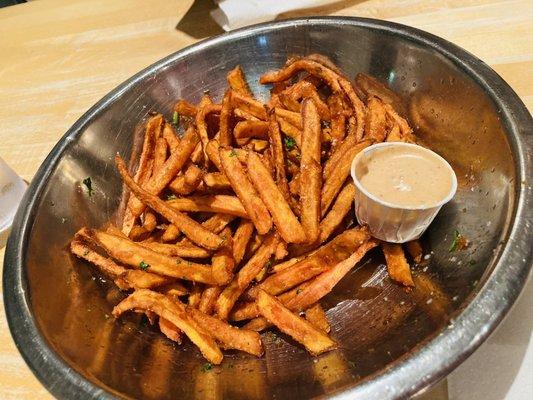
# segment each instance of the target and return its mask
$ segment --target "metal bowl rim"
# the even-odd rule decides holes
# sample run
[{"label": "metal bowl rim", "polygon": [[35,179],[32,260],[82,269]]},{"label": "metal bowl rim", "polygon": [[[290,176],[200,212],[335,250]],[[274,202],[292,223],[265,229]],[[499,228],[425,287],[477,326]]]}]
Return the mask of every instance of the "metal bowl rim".
[{"label": "metal bowl rim", "polygon": [[[97,386],[72,369],[47,343],[36,324],[30,305],[25,265],[25,251],[39,202],[49,177],[66,149],[95,118],[98,114],[120,98],[122,94],[140,81],[163,70],[171,64],[198,50],[243,37],[252,36],[280,28],[317,25],[332,26],[353,25],[399,36],[435,50],[463,70],[484,89],[501,112],[501,117],[509,133],[508,139],[513,151],[517,176],[514,214],[504,247],[496,261],[492,272],[483,285],[453,322],[455,329],[445,329],[407,357],[365,379],[360,383],[338,390],[332,397],[341,399],[356,398],[402,398],[415,394],[439,381],[469,356],[499,324],[516,300],[527,280],[533,262],[533,248],[528,247],[533,241],[533,232],[529,221],[533,221],[533,200],[531,182],[533,177],[533,150],[533,121],[529,112],[518,96],[498,74],[483,62],[465,50],[441,38],[418,29],[396,23],[357,17],[314,17],[283,20],[250,26],[195,43],[160,60],[139,72],[111,91],[79,118],[54,147],[39,168],[19,207],[5,253],[3,279],[5,309],[10,330],[19,351],[35,375],[52,394],[61,398],[113,398],[119,394],[108,388]],[[490,310],[483,307],[492,306]]]}]

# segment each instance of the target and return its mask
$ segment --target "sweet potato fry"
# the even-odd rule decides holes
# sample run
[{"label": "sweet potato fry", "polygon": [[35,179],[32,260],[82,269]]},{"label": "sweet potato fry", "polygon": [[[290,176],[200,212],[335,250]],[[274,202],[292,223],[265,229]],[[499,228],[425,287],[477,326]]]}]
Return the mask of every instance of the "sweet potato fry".
[{"label": "sweet potato fry", "polygon": [[212,286],[205,288],[202,294],[199,306],[198,307],[199,310],[208,315],[210,315],[213,313],[216,301],[224,288],[223,286]]},{"label": "sweet potato fry", "polygon": [[215,113],[220,113],[222,108],[220,104],[213,104],[211,100],[207,94],[202,98],[198,107],[198,112],[196,113],[195,120],[196,125],[200,139],[204,148],[209,140],[208,135],[206,118],[208,114]]},{"label": "sweet potato fry", "polygon": [[259,311],[257,305],[255,301],[251,302],[237,303],[230,314],[229,319],[233,321],[237,321],[248,320],[259,316]]},{"label": "sweet potato fry", "polygon": [[357,228],[345,231],[323,246],[311,255],[281,271],[270,276],[259,285],[260,288],[274,295],[281,293],[329,269],[331,265],[346,259],[351,254],[364,242],[369,239],[369,234],[367,230],[362,228]]},{"label": "sweet potato fry", "polygon": [[160,169],[166,160],[168,148],[166,140],[162,137],[158,137],[157,139],[156,137],[156,142],[154,152],[154,165],[153,170],[155,173],[160,170]]},{"label": "sweet potato fry", "polygon": [[276,235],[270,234],[251,258],[238,272],[230,283],[220,295],[215,306],[216,313],[219,318],[226,320],[230,312],[240,295],[245,291],[257,274],[258,274],[274,252],[278,241]]},{"label": "sweet potato fry", "polygon": [[331,328],[325,312],[319,303],[317,303],[305,309],[305,319],[316,328],[324,332],[325,333],[329,333]]},{"label": "sweet potato fry", "polygon": [[227,80],[229,85],[232,90],[246,96],[252,97],[252,94],[245,79],[244,74],[240,66],[238,64],[234,69],[229,72],[227,76]]},{"label": "sweet potato fry", "polygon": [[158,287],[156,291],[160,293],[164,294],[172,298],[176,297],[177,298],[187,295],[189,291],[183,284],[177,281],[171,283],[161,287]]},{"label": "sweet potato fry", "polygon": [[165,276],[215,285],[216,283],[212,275],[211,267],[201,264],[186,261],[178,257],[169,257],[158,253],[128,239],[119,237],[100,231],[88,229],[84,229],[81,233],[95,241],[112,257],[122,263],[138,268],[149,269],[149,272]]},{"label": "sweet potato fry", "polygon": [[307,243],[314,243],[318,239],[319,230],[322,182],[321,161],[321,134],[320,119],[316,107],[312,101],[305,99],[302,104],[302,118],[304,127],[302,138],[302,149],[300,169],[300,181],[306,183],[300,186],[300,192],[301,218],[302,226],[307,236]]},{"label": "sweet potato fry", "polygon": [[234,130],[234,134],[236,141],[239,145],[243,145],[247,143],[251,138],[257,138],[264,139],[268,138],[268,122],[264,121],[253,121],[248,120],[244,121],[241,121],[236,124]]},{"label": "sweet potato fry", "polygon": [[283,119],[287,121],[294,126],[299,129],[303,129],[302,118],[300,114],[301,113],[291,111],[278,107],[277,107],[273,109],[276,116],[277,117]]},{"label": "sweet potato fry", "polygon": [[351,164],[353,159],[356,155],[370,144],[368,141],[364,141],[351,148],[339,159],[338,163],[324,182],[321,195],[321,215],[324,216],[327,212],[333,201],[343,186],[343,185],[350,173]]},{"label": "sweet potato fry", "polygon": [[328,102],[331,118],[331,135],[336,147],[343,140],[346,134],[346,117],[343,104],[342,96],[338,94],[333,94],[328,98]]},{"label": "sweet potato fry", "polygon": [[409,265],[406,259],[401,245],[397,244],[382,242],[381,245],[386,261],[389,275],[393,280],[406,286],[414,286]]},{"label": "sweet potato fry", "polygon": [[210,333],[224,349],[235,349],[243,351],[256,356],[261,356],[263,352],[262,344],[260,336],[255,332],[243,329],[236,328],[221,320],[203,313],[196,309],[187,307],[188,312],[196,323],[205,331]]},{"label": "sweet potato fry", "polygon": [[169,200],[166,203],[175,210],[189,212],[207,212],[227,214],[248,218],[249,218],[247,212],[238,197],[226,195],[207,195],[205,196],[192,196]]},{"label": "sweet potato fry", "polygon": [[175,104],[174,108],[174,112],[175,110],[179,115],[183,115],[185,116],[194,118],[197,114],[198,110],[196,106],[186,101],[186,100],[181,99]]},{"label": "sweet potato fry", "polygon": [[167,320],[185,333],[194,344],[198,347],[205,358],[210,362],[214,364],[220,364],[223,358],[222,354],[214,339],[209,335],[204,332],[193,318],[188,315],[184,305],[177,301],[173,301],[161,294],[148,290],[144,289],[142,290],[137,290],[116,306],[113,308],[113,316],[117,318],[126,311],[137,309],[145,309],[156,313],[159,317]]},{"label": "sweet potato fry", "polygon": [[301,290],[296,292],[295,296],[285,303],[287,308],[296,311],[300,311],[305,309],[318,301],[332,290],[335,285],[358,263],[368,251],[377,246],[378,242],[374,239],[370,239],[359,246],[351,256],[340,262],[333,267],[323,272]]},{"label": "sweet potato fry", "polygon": [[[227,90],[224,95],[221,106],[220,116],[219,129],[218,141],[224,146],[230,146],[232,143],[232,139],[230,129],[230,124],[232,111],[231,98],[231,91]],[[208,144],[206,143],[204,146]]]},{"label": "sweet potato fry", "polygon": [[195,245],[191,243],[185,244],[170,244],[154,242],[140,242],[141,245],[159,253],[172,257],[201,258],[206,258],[211,256],[211,252],[201,247]]},{"label": "sweet potato fry", "polygon": [[398,142],[403,141],[401,134],[400,128],[398,124],[394,123],[393,127],[392,127],[387,135],[386,141],[389,142]]},{"label": "sweet potato fry", "polygon": [[[219,171],[224,172],[220,159],[219,151],[221,147],[218,141],[214,140],[210,140],[206,147],[206,152],[209,158],[217,168]],[[244,162],[246,161],[246,150],[238,148],[233,148],[237,158],[239,161]]]},{"label": "sweet potato fry", "polygon": [[177,176],[168,186],[173,192],[179,195],[186,195],[192,193],[198,186],[202,180],[203,175],[204,175],[203,171],[194,164],[191,164],[185,171],[182,175]]},{"label": "sweet potato fry", "polygon": [[228,284],[232,278],[236,264],[233,255],[233,243],[230,229],[227,226],[220,235],[224,240],[224,245],[216,251],[212,258],[212,264],[213,276],[217,283],[221,285]]},{"label": "sweet potato fry", "polygon": [[[194,130],[191,127],[186,133],[180,143],[179,150],[171,154],[171,155],[156,174],[152,176],[144,188],[147,193],[157,196],[179,172],[192,153],[198,142],[198,136]],[[130,208],[135,216],[140,215],[145,208],[145,206],[139,199],[134,198],[131,203]]]},{"label": "sweet potato fry", "polygon": [[163,137],[166,141],[170,152],[174,152],[178,151],[178,149],[180,141],[171,125],[169,123],[165,123],[164,126],[162,134]]},{"label": "sweet potato fry", "polygon": [[273,165],[274,165],[274,173],[276,184],[286,200],[290,199],[289,190],[285,166],[285,158],[279,125],[274,115],[270,115],[269,128],[268,132]]},{"label": "sweet potato fry", "polygon": [[391,105],[385,103],[384,107],[386,111],[387,115],[391,121],[399,126],[400,132],[401,140],[410,143],[416,143],[416,137],[414,136],[411,128],[405,119],[401,117]]},{"label": "sweet potato fry", "polygon": [[308,322],[298,316],[283,306],[281,302],[274,297],[262,290],[259,291],[257,303],[261,314],[271,323],[277,326],[283,332],[287,334],[300,343],[312,354],[316,356],[327,351],[337,348],[336,343],[324,333],[314,327]]},{"label": "sweet potato fry", "polygon": [[173,241],[177,239],[181,233],[178,228],[174,225],[170,224],[166,228],[162,236],[161,235],[161,240],[164,242],[168,242]]},{"label": "sweet potato fry", "polygon": [[415,263],[419,264],[422,262],[423,256],[423,249],[421,244],[419,240],[413,240],[406,243],[405,242],[405,246],[409,254]]},{"label": "sweet potato fry", "polygon": [[[284,103],[289,102],[294,102],[298,105],[298,101],[304,98],[310,98],[314,103],[321,118],[325,120],[330,120],[331,116],[330,111],[327,104],[321,99],[314,85],[308,81],[302,80],[288,88],[283,92],[279,95]],[[292,110],[295,111],[299,111],[299,107]]]},{"label": "sweet potato fry", "polygon": [[236,91],[232,91],[231,98],[232,106],[235,108],[239,108],[263,121],[267,120],[267,114],[264,105],[260,102],[247,95],[240,93]]},{"label": "sweet potato fry", "polygon": [[237,266],[242,260],[249,242],[252,236],[254,229],[254,225],[251,221],[246,219],[242,219],[239,224],[235,232],[233,239],[233,257]]},{"label": "sweet potato fry", "polygon": [[373,96],[368,99],[367,106],[367,114],[365,128],[365,138],[376,142],[380,142],[384,141],[387,135],[388,127],[388,123],[385,109],[382,102]]},{"label": "sweet potato fry", "polygon": [[320,233],[318,242],[321,243],[325,242],[334,231],[342,222],[344,218],[348,213],[350,211],[354,201],[355,193],[355,187],[353,183],[347,183],[340,192],[335,201],[331,209],[320,223]]},{"label": "sweet potato fry", "polygon": [[395,109],[403,113],[405,111],[405,107],[400,97],[386,86],[386,85],[375,78],[364,73],[357,73],[355,80],[355,89],[358,95],[361,99],[365,100],[373,96],[379,98],[382,102],[390,105]]},{"label": "sweet potato fry", "polygon": [[355,134],[358,141],[359,141],[363,138],[366,109],[363,103],[359,98],[355,92],[351,82],[344,77],[339,78],[339,83],[345,93],[350,101],[355,112],[356,122],[356,130]]},{"label": "sweet potato fry", "polygon": [[247,164],[249,177],[269,211],[280,235],[287,243],[301,243],[306,241],[306,235],[300,224],[283,195],[256,153],[249,151]]},{"label": "sweet potato fry", "polygon": [[273,325],[265,318],[263,317],[258,317],[251,320],[245,325],[244,325],[243,329],[251,330],[256,332],[260,332],[268,328]]},{"label": "sweet potato fry", "polygon": [[301,148],[301,141],[302,131],[285,119],[283,118],[278,117],[277,120],[279,124],[279,126],[282,132],[286,135],[290,137],[295,141],[298,148]]},{"label": "sweet potato fry", "polygon": [[[155,143],[163,122],[163,116],[159,114],[152,117],[146,124],[144,140],[137,170],[134,176],[134,180],[140,184],[141,186],[146,184],[152,173],[153,167],[153,155],[155,147]],[[135,223],[136,218],[139,214],[134,214],[131,208],[135,197],[130,194],[125,211],[123,219],[122,230],[128,236]]]},{"label": "sweet potato fry", "polygon": [[169,339],[178,343],[179,344],[181,344],[181,330],[169,321],[163,318],[159,318],[159,328],[162,333]]},{"label": "sweet potato fry", "polygon": [[260,121],[260,119],[249,113],[245,111],[240,108],[235,108],[233,111],[234,116],[242,120],[259,121]]},{"label": "sweet potato fry", "polygon": [[208,249],[217,249],[224,242],[221,238],[204,228],[198,223],[184,214],[171,208],[162,200],[139,187],[128,174],[124,162],[117,153],[115,160],[120,173],[125,183],[135,194],[138,197],[155,211],[159,213],[182,231],[190,240],[199,245]]},{"label": "sweet potato fry", "polygon": [[190,291],[187,301],[188,306],[192,308],[197,308],[201,300],[201,296],[203,292],[203,286],[199,284],[195,283],[194,283],[191,290]]},{"label": "sweet potato fry", "polygon": [[235,192],[241,201],[245,209],[247,214],[254,224],[257,230],[260,234],[264,234],[271,230],[272,225],[272,221],[269,213],[265,205],[257,193],[247,176],[241,163],[236,157],[234,150],[227,148],[220,148],[219,153],[224,171]]},{"label": "sweet potato fry", "polygon": [[155,228],[157,224],[157,220],[155,215],[152,211],[146,210],[144,214],[143,221],[143,228],[148,232],[152,232]]},{"label": "sweet potato fry", "polygon": [[221,172],[213,172],[204,174],[202,179],[206,186],[212,189],[219,190],[224,190],[231,189],[231,185],[225,174]]}]

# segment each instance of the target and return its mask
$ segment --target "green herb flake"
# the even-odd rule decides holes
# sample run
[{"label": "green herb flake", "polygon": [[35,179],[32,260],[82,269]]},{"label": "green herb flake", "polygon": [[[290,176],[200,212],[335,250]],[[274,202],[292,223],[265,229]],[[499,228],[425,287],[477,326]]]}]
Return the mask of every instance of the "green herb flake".
[{"label": "green herb flake", "polygon": [[85,177],[87,178],[83,179],[82,183],[86,186],[89,197],[91,197],[94,191],[92,187],[92,181],[90,177]]},{"label": "green herb flake", "polygon": [[468,240],[457,230],[455,230],[453,240],[449,249],[449,252],[454,252],[456,251],[465,249],[468,245]]},{"label": "green herb flake", "polygon": [[232,149],[229,154],[230,157],[233,157],[237,155],[236,151],[233,149]]},{"label": "green herb flake", "polygon": [[296,143],[294,139],[293,138],[289,136],[285,136],[284,139],[284,144],[285,148],[287,151],[291,151],[295,147]]},{"label": "green herb flake", "polygon": [[167,200],[173,200],[177,199],[177,196],[173,194],[171,194],[167,196]]},{"label": "green herb flake", "polygon": [[470,260],[468,264],[471,266],[475,265],[476,263],[476,261],[474,260]]},{"label": "green herb flake", "polygon": [[177,129],[179,125],[180,117],[179,113],[176,111],[174,111],[172,121],[172,123],[176,129]]},{"label": "green herb flake", "polygon": [[206,363],[204,364],[203,364],[201,368],[202,372],[206,372],[212,369],[213,367],[214,366],[210,363]]},{"label": "green herb flake", "polygon": [[151,265],[145,262],[146,261],[141,261],[139,264],[140,269],[144,271],[146,271],[150,266]]},{"label": "green herb flake", "polygon": [[264,268],[269,269],[272,265],[272,261],[271,260],[267,261],[264,265]]}]

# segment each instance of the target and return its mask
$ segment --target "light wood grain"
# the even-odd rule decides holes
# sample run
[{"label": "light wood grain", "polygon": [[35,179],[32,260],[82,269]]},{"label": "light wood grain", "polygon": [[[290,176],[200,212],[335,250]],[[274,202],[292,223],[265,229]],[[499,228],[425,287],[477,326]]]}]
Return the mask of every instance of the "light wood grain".
[{"label": "light wood grain", "polygon": [[[134,73],[163,57],[196,41],[198,37],[180,31],[175,27],[194,1],[176,0],[40,0],[0,10],[0,155],[24,178],[30,180],[42,161],[66,130],[93,104],[109,91]],[[484,0],[379,0],[357,1],[338,1],[330,6],[287,14],[281,17],[312,15],[348,15],[385,19],[417,27],[445,38],[465,48],[492,66],[516,90],[531,111],[533,103],[533,2],[529,0],[506,1]],[[3,305],[0,309],[0,399],[43,399],[51,397],[30,372],[15,347],[8,330]],[[206,12],[211,6],[207,0],[196,5],[187,26],[198,24],[200,35],[213,34],[217,29],[206,29],[212,25]],[[0,249],[0,261],[5,252]]]}]

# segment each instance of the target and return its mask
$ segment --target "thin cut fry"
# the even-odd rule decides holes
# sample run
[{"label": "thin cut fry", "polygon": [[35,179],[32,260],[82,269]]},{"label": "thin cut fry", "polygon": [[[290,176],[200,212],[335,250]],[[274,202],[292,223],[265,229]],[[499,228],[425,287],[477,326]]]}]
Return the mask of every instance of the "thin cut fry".
[{"label": "thin cut fry", "polygon": [[221,236],[224,240],[224,245],[216,251],[212,258],[212,262],[213,276],[217,283],[221,285],[229,283],[233,276],[233,272],[235,268],[235,261],[233,257],[233,245],[231,231],[227,226],[222,232]]},{"label": "thin cut fry", "polygon": [[170,152],[175,152],[177,151],[179,146],[180,140],[177,136],[172,127],[169,123],[165,123],[162,134],[164,139],[166,140],[168,147],[170,150]]},{"label": "thin cut fry", "polygon": [[181,344],[181,330],[169,321],[163,318],[159,318],[159,328],[162,333],[169,339],[178,343],[179,344]]},{"label": "thin cut fry", "polygon": [[278,116],[277,120],[279,124],[281,131],[286,135],[290,137],[295,141],[298,148],[301,148],[301,141],[302,131],[285,119]]},{"label": "thin cut fry", "polygon": [[185,244],[170,244],[154,242],[140,242],[141,245],[159,253],[169,256],[174,257],[199,258],[205,258],[210,256],[211,252],[201,247],[191,244],[193,243]]},{"label": "thin cut fry", "polygon": [[285,166],[285,158],[279,125],[275,117],[276,116],[271,116],[269,122],[269,131],[268,131],[273,164],[274,164],[274,173],[276,184],[286,200],[290,200],[289,190]]},{"label": "thin cut fry", "polygon": [[283,119],[287,121],[291,124],[295,126],[296,128],[301,129],[303,128],[302,119],[300,113],[291,111],[278,107],[277,106],[274,110],[276,117]]},{"label": "thin cut fry", "polygon": [[397,244],[382,242],[381,246],[386,260],[389,276],[395,281],[407,286],[414,286],[409,265],[406,259],[401,245]]},{"label": "thin cut fry", "polygon": [[250,220],[242,219],[240,223],[235,232],[233,239],[233,257],[237,266],[242,260],[249,242],[252,236],[254,229],[254,224]]},{"label": "thin cut fry", "polygon": [[198,223],[184,214],[169,207],[164,201],[142,189],[138,186],[128,174],[124,162],[117,153],[115,160],[120,173],[127,186],[140,198],[155,211],[159,213],[182,231],[190,240],[199,245],[208,249],[217,249],[224,242],[221,238],[204,228]]},{"label": "thin cut fry", "polygon": [[422,262],[423,256],[423,249],[421,244],[419,240],[413,240],[406,243],[405,244],[407,250],[409,254],[415,263],[419,264]]},{"label": "thin cut fry", "polygon": [[166,202],[169,206],[178,211],[193,212],[207,212],[227,214],[248,218],[248,215],[241,202],[237,197],[226,195],[209,195],[205,196],[192,196],[169,200]]},{"label": "thin cut fry", "polygon": [[[230,129],[230,123],[232,110],[231,99],[231,91],[227,90],[224,95],[222,102],[220,114],[219,131],[219,135],[218,139],[220,143],[224,146],[230,146],[232,143],[232,139]],[[206,143],[204,146],[208,144]]]},{"label": "thin cut fry", "polygon": [[344,138],[346,134],[346,116],[344,112],[344,109],[342,97],[338,94],[334,94],[328,98],[328,103],[331,116],[331,135],[336,144],[341,142]]},{"label": "thin cut fry", "polygon": [[248,168],[248,175],[270,213],[280,235],[287,243],[301,243],[306,241],[306,235],[300,224],[283,195],[256,153],[249,151],[247,164]]},{"label": "thin cut fry", "polygon": [[194,164],[191,164],[185,171],[183,174],[177,177],[170,183],[168,187],[175,193],[181,195],[186,195],[192,193],[198,186],[202,180],[203,175],[203,171]]},{"label": "thin cut fry", "polygon": [[245,111],[240,108],[236,108],[233,110],[234,116],[243,120],[259,121],[260,119],[249,113]]},{"label": "thin cut fry", "polygon": [[198,111],[195,117],[196,126],[202,143],[204,148],[209,140],[208,136],[207,127],[206,116],[211,113],[221,113],[221,105],[212,103],[208,95],[204,95],[198,107]]},{"label": "thin cut fry", "polygon": [[329,237],[342,222],[344,218],[348,213],[350,211],[354,201],[355,193],[355,187],[353,183],[347,183],[338,195],[332,207],[320,224],[320,233],[318,242],[321,243],[325,242]]},{"label": "thin cut fry", "polygon": [[235,157],[235,152],[230,149],[221,149],[219,151],[221,161],[224,171],[230,182],[235,192],[241,201],[245,209],[247,214],[254,224],[257,230],[260,234],[264,234],[271,230],[272,225],[272,221],[269,213],[265,205],[259,196],[245,173],[242,165],[239,160]]},{"label": "thin cut fry", "polygon": [[225,174],[221,172],[213,172],[204,174],[203,178],[203,182],[209,187],[213,189],[222,190],[230,189],[231,185]]},{"label": "thin cut fry", "polygon": [[305,310],[305,316],[306,320],[310,323],[316,328],[326,333],[329,333],[331,328],[325,312],[319,303],[316,303]]},{"label": "thin cut fry", "polygon": [[321,134],[320,119],[316,107],[312,101],[306,99],[302,104],[302,118],[304,126],[302,141],[302,151],[300,169],[300,181],[306,183],[300,186],[301,218],[302,226],[307,236],[307,243],[313,243],[317,241],[319,234],[319,229],[321,198],[322,179],[321,174]]},{"label": "thin cut fry", "polygon": [[134,292],[113,309],[113,315],[116,319],[123,313],[129,310],[140,309],[150,310],[171,323],[185,333],[189,338],[200,350],[206,359],[214,364],[220,364],[223,358],[222,353],[212,337],[204,332],[193,318],[188,316],[184,305],[177,301],[173,301],[161,294],[149,290],[143,289]]},{"label": "thin cut fry", "polygon": [[234,130],[234,135],[237,142],[240,145],[246,144],[250,138],[255,138],[266,139],[268,136],[268,123],[265,121],[253,121],[247,120],[245,121],[241,121],[236,124]]},{"label": "thin cut fry", "polygon": [[325,352],[335,349],[337,346],[335,342],[325,334],[315,328],[308,322],[293,313],[289,310],[278,300],[274,297],[261,290],[259,293],[257,302],[261,313],[269,322],[277,326],[283,332],[287,334],[300,343],[312,354],[316,356]]},{"label": "thin cut fry", "polygon": [[182,99],[175,104],[174,109],[179,115],[181,115],[189,117],[195,117],[198,111],[197,107],[193,105]]},{"label": "thin cut fry", "polygon": [[199,303],[200,303],[201,297],[203,291],[203,287],[199,284],[194,283],[187,299],[188,300],[187,304],[191,307],[194,308],[198,307]]},{"label": "thin cut fry", "polygon": [[244,74],[240,66],[238,64],[235,68],[228,73],[227,78],[228,83],[232,90],[246,96],[253,97],[250,91],[247,83],[245,79]]},{"label": "thin cut fry", "polygon": [[375,142],[380,142],[384,141],[387,135],[388,128],[388,124],[387,120],[386,111],[381,101],[375,97],[369,97],[367,104],[367,114],[365,130],[365,138],[372,140]]},{"label": "thin cut fry", "polygon": [[260,102],[247,95],[240,93],[236,91],[232,91],[231,97],[231,101],[234,108],[239,108],[263,121],[267,120],[267,114],[264,105]]},{"label": "thin cut fry", "polygon": [[208,315],[214,314],[213,313],[216,301],[224,288],[221,286],[212,286],[207,288],[203,291],[198,309],[204,313]]},{"label": "thin cut fry", "polygon": [[230,312],[238,298],[247,288],[269,259],[274,252],[278,241],[277,237],[271,233],[248,262],[241,268],[232,281],[224,290],[219,297],[215,307],[217,316],[221,319],[226,320]]}]

